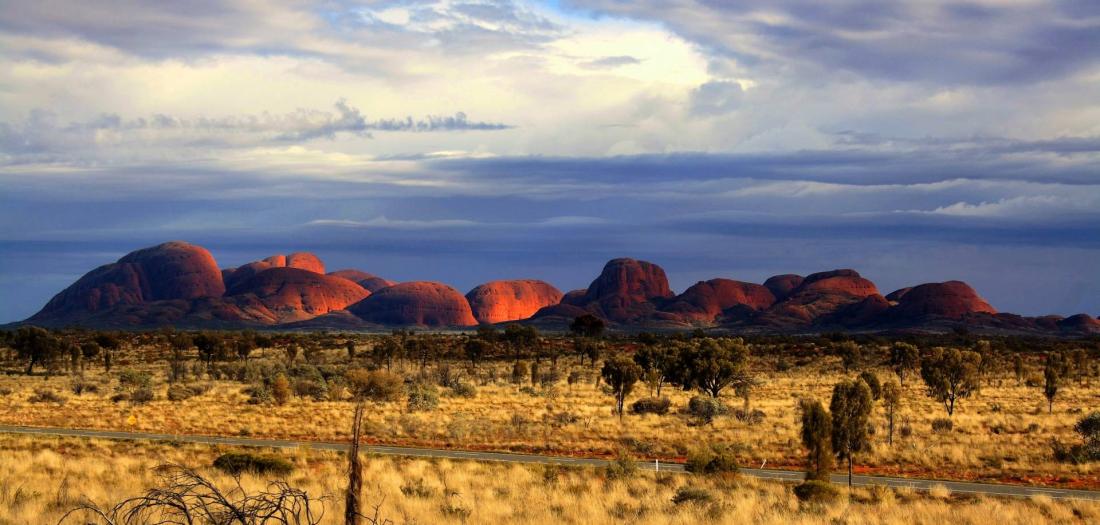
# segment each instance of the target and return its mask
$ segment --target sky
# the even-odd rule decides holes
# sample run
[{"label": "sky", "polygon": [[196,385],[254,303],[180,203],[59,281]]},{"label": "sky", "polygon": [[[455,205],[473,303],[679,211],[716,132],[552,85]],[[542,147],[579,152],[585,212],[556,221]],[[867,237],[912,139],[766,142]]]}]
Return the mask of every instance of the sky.
[{"label": "sky", "polygon": [[83,273],[138,248],[180,238],[209,248],[223,268],[288,251],[314,250],[332,269],[354,267],[396,280],[438,280],[462,290],[493,279],[541,278],[565,290],[585,287],[610,257],[639,257],[665,267],[675,291],[716,276],[759,282],[771,275],[854,267],[886,293],[902,286],[953,279],[968,281],[999,310],[1028,314],[1100,314],[1100,5],[1087,0],[815,0],[703,1],[699,0],[423,1],[0,1],[0,322],[23,320]]}]

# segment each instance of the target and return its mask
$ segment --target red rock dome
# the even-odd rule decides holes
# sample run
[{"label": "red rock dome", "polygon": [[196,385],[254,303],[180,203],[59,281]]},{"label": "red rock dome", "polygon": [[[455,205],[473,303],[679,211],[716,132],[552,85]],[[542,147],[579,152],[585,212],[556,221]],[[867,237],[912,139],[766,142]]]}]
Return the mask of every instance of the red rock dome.
[{"label": "red rock dome", "polygon": [[281,323],[306,319],[344,308],[369,296],[370,292],[357,284],[341,278],[292,267],[278,267],[265,270],[238,284],[226,293],[230,296],[253,296],[268,310],[274,314],[275,322]]},{"label": "red rock dome", "polygon": [[450,326],[472,326],[477,324],[467,300],[456,290],[446,285],[435,282],[416,281],[400,283],[380,290],[363,300],[348,307],[348,310],[367,322],[379,324],[404,326],[413,325],[437,327]]},{"label": "red rock dome", "polygon": [[307,252],[298,252],[288,255],[273,255],[262,260],[249,263],[233,269],[222,270],[226,289],[231,289],[255,275],[272,268],[281,268],[285,267],[296,268],[324,275],[325,269],[323,262],[314,254]]},{"label": "red rock dome", "polygon": [[345,269],[329,273],[328,275],[340,277],[350,280],[357,283],[372,293],[386,287],[393,286],[396,282],[362,271],[353,269]]},{"label": "red rock dome", "polygon": [[983,299],[966,283],[959,281],[949,281],[942,283],[929,283],[916,286],[902,296],[893,311],[894,315],[904,319],[909,319],[929,317],[940,317],[954,319],[961,318],[968,314],[977,313],[997,314],[996,310]]},{"label": "red rock dome", "polygon": [[770,307],[776,300],[771,291],[762,285],[719,278],[706,281],[701,281],[688,289],[661,309],[662,311],[681,315],[686,319],[697,321],[713,321],[726,310],[735,306],[744,306],[751,310],[760,310]]},{"label": "red rock dome", "polygon": [[888,301],[895,302],[895,303],[901,300],[901,298],[911,290],[914,288],[912,287],[905,287],[894,291],[886,295],[885,297]]},{"label": "red rock dome", "polygon": [[542,280],[500,280],[479,285],[465,295],[474,316],[479,323],[495,324],[503,322],[527,319],[544,307],[558,304],[562,298],[562,293],[556,288]]},{"label": "red rock dome", "polygon": [[577,304],[595,312],[607,319],[620,322],[627,322],[647,315],[656,310],[652,300],[669,298],[673,296],[663,269],[652,263],[626,258],[610,260],[599,276],[591,283],[584,296]]},{"label": "red rock dome", "polygon": [[769,289],[777,300],[781,300],[787,297],[803,282],[804,277],[794,274],[784,274],[770,277],[762,285]]},{"label": "red rock dome", "polygon": [[879,294],[874,283],[862,277],[856,271],[848,269],[815,273],[808,276],[795,288],[787,298],[771,307],[762,320],[770,324],[784,325],[789,324],[811,324],[828,321],[829,317],[847,306],[861,302],[864,298]]},{"label": "red rock dome", "polygon": [[1100,320],[1094,318],[1087,314],[1082,313],[1071,316],[1058,322],[1058,327],[1064,330],[1077,332],[1090,333],[1100,333]]},{"label": "red rock dome", "polygon": [[104,265],[86,274],[75,283],[52,298],[43,309],[31,319],[37,319],[79,313],[92,313],[119,305],[132,305],[161,300],[186,299],[221,296],[224,292],[221,274],[212,255],[205,248],[180,241],[173,241],[129,253],[115,263]]}]

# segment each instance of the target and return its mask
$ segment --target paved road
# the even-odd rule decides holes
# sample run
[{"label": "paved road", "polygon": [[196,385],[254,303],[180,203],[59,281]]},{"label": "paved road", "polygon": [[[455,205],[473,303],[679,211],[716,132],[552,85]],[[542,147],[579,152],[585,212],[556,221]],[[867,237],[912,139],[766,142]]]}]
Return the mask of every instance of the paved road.
[{"label": "paved road", "polygon": [[[54,428],[46,428],[0,425],[0,432],[6,433],[48,436],[59,436],[122,440],[156,440],[218,445],[287,448],[309,448],[322,450],[345,451],[349,445],[343,443],[204,436]],[[968,482],[857,475],[852,479],[855,486],[880,485],[924,491],[941,484],[953,493],[980,494],[994,496],[1026,497],[1044,495],[1054,499],[1084,499],[1100,501],[1100,491],[1093,491]],[[607,465],[608,461],[602,459],[569,457],[392,446],[366,446],[365,452],[383,455],[487,461],[598,467]],[[801,472],[784,470],[741,468],[740,473],[763,479],[794,482],[801,481],[805,475]],[[642,469],[682,473],[685,469],[681,463],[667,463],[639,462]],[[838,484],[847,484],[846,474],[833,474],[831,481]]]}]

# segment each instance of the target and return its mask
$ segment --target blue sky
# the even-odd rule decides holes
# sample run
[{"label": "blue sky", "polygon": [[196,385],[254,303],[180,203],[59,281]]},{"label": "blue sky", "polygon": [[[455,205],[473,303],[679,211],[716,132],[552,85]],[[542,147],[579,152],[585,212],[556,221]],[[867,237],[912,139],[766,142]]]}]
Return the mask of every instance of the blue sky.
[{"label": "blue sky", "polygon": [[771,274],[854,267],[888,291],[905,285],[958,278],[970,282],[998,309],[1030,314],[1100,312],[1100,15],[1097,3],[1047,0],[915,1],[726,1],[396,2],[245,2],[208,0],[177,7],[155,2],[6,2],[0,10],[0,322],[25,318],[82,273],[136,248],[176,238],[208,246],[224,267],[292,250],[313,249],[333,267],[356,267],[398,280],[435,279],[465,290],[488,279],[543,277],[564,290],[586,286],[609,257],[634,256],[664,265],[676,290],[719,276],[759,282]]}]

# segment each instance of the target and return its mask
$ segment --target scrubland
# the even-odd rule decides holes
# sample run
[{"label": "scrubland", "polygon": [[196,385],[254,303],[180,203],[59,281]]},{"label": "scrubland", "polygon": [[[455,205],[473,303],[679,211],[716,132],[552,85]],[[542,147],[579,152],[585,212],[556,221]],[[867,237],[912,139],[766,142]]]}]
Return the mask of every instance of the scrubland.
[{"label": "scrubland", "polygon": [[[1093,523],[1100,519],[1100,504],[1084,501],[1056,501],[1046,497],[1026,499],[972,497],[937,490],[929,494],[874,488],[846,491],[833,503],[806,504],[798,501],[789,485],[726,475],[713,476],[641,473],[622,478],[610,478],[604,470],[591,468],[559,469],[528,465],[420,460],[390,457],[369,457],[365,458],[363,502],[369,511],[377,504],[379,516],[392,524],[479,523],[510,524],[698,523],[895,524],[982,524],[991,522],[1040,524]],[[210,467],[216,456],[233,449],[184,444],[115,442],[82,439],[0,436],[0,525],[54,523],[66,512],[86,500],[105,506],[159,485],[154,467],[167,463],[188,465],[226,491],[235,489],[239,481]],[[324,504],[323,523],[342,523],[346,460],[341,454],[304,448],[275,452],[291,460],[295,468],[284,480]],[[249,492],[260,491],[275,477],[244,474],[239,479],[240,487]],[[65,523],[83,523],[92,517],[77,512]],[[675,504],[677,493],[692,495]]]},{"label": "scrubland", "polygon": [[[513,383],[511,359],[486,360],[475,366],[469,361],[445,358],[423,362],[398,358],[391,371],[420,383],[464,384],[473,388],[430,387],[439,394],[437,406],[412,407],[404,400],[369,405],[364,432],[368,442],[606,457],[625,451],[635,457],[679,460],[703,443],[730,445],[742,465],[801,469],[803,462],[797,409],[799,398],[812,397],[827,403],[834,383],[868,369],[885,381],[895,373],[873,359],[846,372],[837,357],[828,355],[790,362],[766,349],[754,348],[751,364],[758,383],[749,396],[747,417],[721,416],[707,424],[684,412],[691,394],[666,384],[660,393],[672,400],[669,414],[613,414],[613,399],[598,382],[598,367],[571,355],[541,362],[541,371],[554,370],[557,380]],[[345,440],[354,402],[337,377],[330,377],[325,392],[291,396],[284,405],[267,398],[255,399],[250,390],[273,370],[319,369],[326,373],[371,365],[369,341],[354,360],[336,348],[313,353],[308,364],[301,355],[289,366],[283,353],[272,348],[254,353],[246,362],[212,363],[211,372],[195,358],[175,384],[196,387],[193,397],[172,401],[164,349],[136,347],[119,353],[109,374],[97,363],[87,362],[81,375],[59,374],[49,378],[13,373],[0,378],[0,424],[126,430],[178,434],[228,435],[326,441]],[[1004,365],[983,374],[980,391],[958,402],[950,430],[933,430],[933,421],[948,418],[943,405],[928,397],[917,373],[906,374],[892,444],[888,443],[885,409],[877,402],[871,418],[871,449],[856,456],[856,471],[949,479],[976,479],[1090,488],[1100,487],[1100,464],[1055,461],[1050,441],[1075,442],[1072,426],[1082,414],[1100,405],[1100,384],[1088,374],[1062,383],[1050,414],[1041,388],[1018,380]],[[152,378],[152,399],[146,402],[114,400],[122,370],[149,372]],[[651,394],[652,387],[639,381],[626,404]],[[730,391],[722,395],[728,407],[742,409],[746,401]],[[1026,376],[1033,376],[1040,366],[1031,355]],[[96,390],[74,393],[75,383]]]}]

